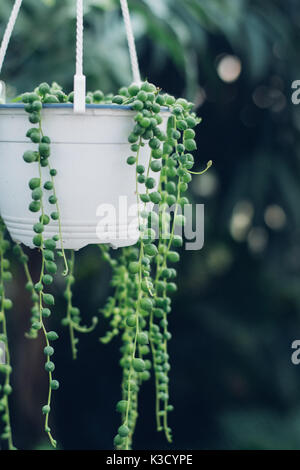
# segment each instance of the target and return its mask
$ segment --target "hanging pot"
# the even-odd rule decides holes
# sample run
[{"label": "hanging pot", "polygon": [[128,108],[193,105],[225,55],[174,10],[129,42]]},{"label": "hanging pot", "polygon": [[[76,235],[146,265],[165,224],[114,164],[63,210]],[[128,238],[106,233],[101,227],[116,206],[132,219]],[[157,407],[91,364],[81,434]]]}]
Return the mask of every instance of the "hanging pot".
[{"label": "hanging pot", "polygon": [[[134,126],[134,112],[128,106],[106,105],[87,105],[85,114],[74,114],[72,105],[45,105],[42,114],[43,133],[51,138],[51,167],[56,169],[55,185],[60,211],[63,244],[66,249],[79,249],[89,244],[109,243],[115,248],[135,244],[138,239],[138,223],[136,214],[132,208],[137,205],[136,186],[136,172],[135,165],[129,166],[126,161],[131,152],[128,137]],[[31,192],[28,186],[29,179],[38,176],[38,165],[24,162],[22,156],[26,150],[36,150],[36,145],[32,144],[25,136],[30,125],[23,104],[0,105],[0,213],[13,240],[32,248],[33,226],[38,220],[40,214],[31,213],[28,208],[31,201]],[[58,232],[58,222],[52,221],[45,228],[44,235],[49,238]],[[150,154],[149,146],[142,147],[139,158],[141,164],[148,165]],[[44,196],[46,214],[50,214],[55,209]],[[41,168],[43,183],[50,178],[48,169]],[[166,127],[168,112],[165,113],[162,129]],[[150,172],[150,176],[158,180],[159,174]],[[127,208],[130,215],[126,217]]]}]

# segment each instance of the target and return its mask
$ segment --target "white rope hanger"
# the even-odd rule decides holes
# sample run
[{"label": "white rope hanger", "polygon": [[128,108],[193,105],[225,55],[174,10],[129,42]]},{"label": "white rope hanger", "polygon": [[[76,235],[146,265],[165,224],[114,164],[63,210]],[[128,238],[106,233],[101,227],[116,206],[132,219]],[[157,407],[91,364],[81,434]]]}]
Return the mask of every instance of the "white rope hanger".
[{"label": "white rope hanger", "polygon": [[135,83],[139,84],[141,83],[141,79],[136,48],[134,36],[130,17],[128,5],[127,0],[120,0],[121,7],[125,26],[127,38],[131,64],[133,79]]},{"label": "white rope hanger", "polygon": [[77,17],[76,40],[76,72],[74,78],[74,113],[84,113],[86,108],[86,104],[85,100],[86,94],[86,78],[83,74],[83,0],[77,0]]},{"label": "white rope hanger", "polygon": [[16,22],[17,18],[22,2],[22,0],[15,0],[15,2],[8,22],[3,38],[0,49],[0,74],[2,69],[2,68],[4,60],[10,39]]},{"label": "white rope hanger", "polygon": [[[86,92],[86,78],[83,72],[83,0],[76,0],[77,8],[76,20],[77,24],[76,29],[76,70],[74,78],[74,113],[84,113],[86,106],[85,100]],[[141,83],[141,79],[137,55],[134,36],[129,12],[127,0],[120,0],[121,7],[126,31],[133,79],[135,83],[139,84]],[[6,28],[0,48],[0,74],[2,69],[3,64],[9,43],[18,15],[23,0],[15,0],[13,8]]]},{"label": "white rope hanger", "polygon": [[[77,29],[76,52],[76,73],[74,77],[74,113],[81,113],[85,112],[86,105],[85,101],[86,91],[86,78],[83,74],[83,0],[77,0]],[[133,79],[135,83],[139,84],[141,83],[141,79],[137,55],[134,36],[131,22],[127,0],[120,0],[121,7],[126,31]]]}]

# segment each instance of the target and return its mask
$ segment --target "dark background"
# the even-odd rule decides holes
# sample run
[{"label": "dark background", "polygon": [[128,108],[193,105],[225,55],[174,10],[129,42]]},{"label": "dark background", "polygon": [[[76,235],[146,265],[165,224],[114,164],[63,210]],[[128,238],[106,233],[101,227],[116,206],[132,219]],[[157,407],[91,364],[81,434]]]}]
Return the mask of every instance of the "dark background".
[{"label": "dark background", "polygon": [[[169,92],[193,100],[204,122],[198,129],[197,169],[202,169],[210,158],[214,166],[202,177],[195,176],[190,195],[194,203],[205,203],[205,246],[200,252],[182,252],[179,274],[179,290],[175,297],[170,323],[173,338],[170,344],[171,364],[171,400],[175,408],[170,420],[174,433],[174,443],[169,448],[162,435],[155,433],[154,388],[153,382],[143,385],[139,405],[140,414],[134,444],[135,449],[300,449],[300,368],[291,363],[291,342],[300,337],[300,183],[299,148],[300,109],[291,103],[291,82],[300,78],[300,9],[298,0],[131,0],[130,4],[143,76]],[[56,349],[57,377],[63,386],[55,395],[55,408],[51,418],[60,447],[66,449],[110,449],[120,419],[114,409],[120,395],[119,341],[106,346],[98,342],[99,335],[105,331],[105,321],[101,320],[96,333],[80,339],[79,357],[76,363],[72,362],[67,333],[62,333]],[[70,92],[74,70],[74,26],[75,2],[70,0],[25,0],[8,52],[1,77],[9,86],[9,96],[30,90],[43,81],[57,81]],[[22,449],[47,448],[41,425],[40,408],[45,399],[47,378],[43,370],[42,344],[24,339],[24,332],[28,325],[30,302],[23,290],[23,274],[15,269],[16,281],[11,288],[15,303],[9,323],[14,369],[13,425],[17,447]],[[85,0],[85,71],[90,89],[100,88],[107,92],[116,92],[119,86],[130,84],[131,78],[124,29],[117,0]],[[75,300],[87,322],[103,304],[109,292],[110,270],[101,261],[96,248],[90,247],[78,254]],[[13,0],[0,0],[0,30],[2,36]],[[59,299],[53,327],[58,327],[65,310],[62,295]],[[35,254],[31,263],[33,271],[37,269],[38,259]],[[56,289],[62,292],[63,280],[58,279]]]}]

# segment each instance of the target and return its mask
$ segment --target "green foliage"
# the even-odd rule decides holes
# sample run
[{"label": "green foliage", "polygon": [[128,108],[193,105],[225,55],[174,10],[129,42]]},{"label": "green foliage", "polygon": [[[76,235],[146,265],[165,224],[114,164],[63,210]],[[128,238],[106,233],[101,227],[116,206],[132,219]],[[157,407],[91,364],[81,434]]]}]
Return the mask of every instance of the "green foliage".
[{"label": "green foliage", "polygon": [[[142,383],[150,378],[150,371],[153,367],[156,389],[156,419],[158,431],[164,430],[167,440],[172,441],[171,429],[168,424],[168,414],[173,408],[169,403],[168,373],[170,369],[168,345],[171,335],[168,329],[167,315],[171,312],[171,294],[178,290],[175,283],[176,269],[168,267],[168,263],[177,263],[181,256],[173,249],[181,246],[182,239],[175,235],[175,225],[184,225],[185,219],[180,214],[182,202],[182,183],[186,184],[191,181],[191,160],[186,152],[196,148],[192,130],[200,121],[192,110],[194,104],[182,99],[178,100],[167,94],[162,94],[156,86],[146,81],[139,86],[123,87],[115,97],[98,91],[87,95],[87,102],[135,106],[138,98],[140,105],[135,109],[134,128],[128,137],[134,157],[127,159],[129,165],[135,164],[137,205],[140,237],[136,246],[121,249],[117,260],[112,259],[106,246],[100,246],[103,257],[111,265],[113,272],[112,284],[115,288],[114,297],[110,297],[103,311],[104,316],[110,319],[111,329],[101,341],[107,343],[120,332],[122,341],[120,364],[123,368],[122,399],[117,406],[122,415],[122,423],[114,440],[117,449],[130,449],[138,415],[137,405],[138,393]],[[47,402],[42,409],[45,420],[45,430],[52,445],[57,447],[49,426],[49,417],[51,410],[52,392],[59,388],[59,381],[52,379],[56,364],[52,361],[55,350],[51,343],[59,338],[55,331],[47,331],[45,320],[50,317],[55,304],[55,298],[48,290],[57,271],[58,256],[63,258],[65,269],[63,274],[66,278],[66,289],[64,293],[67,304],[66,316],[62,320],[62,325],[69,328],[73,358],[77,358],[77,341],[75,332],[87,333],[93,330],[97,324],[98,319],[94,318],[91,327],[81,326],[80,310],[72,304],[73,293],[75,256],[72,250],[68,261],[63,244],[59,205],[55,188],[55,177],[58,172],[51,167],[51,139],[43,134],[42,113],[43,104],[58,100],[62,103],[73,102],[73,94],[68,95],[55,83],[50,86],[44,82],[31,93],[24,93],[21,98],[31,124],[35,123],[38,127],[30,127],[27,136],[37,147],[37,151],[27,151],[23,156],[25,163],[37,165],[38,177],[30,179],[28,184],[32,199],[28,210],[40,213],[39,222],[33,225],[33,244],[41,251],[41,267],[39,281],[34,284],[21,248],[17,244],[14,248],[14,255],[23,263],[27,280],[26,288],[31,292],[33,304],[29,337],[36,338],[38,330],[43,333],[45,345],[43,351],[46,357],[45,370],[48,374],[49,389]],[[11,301],[4,296],[4,280],[8,280],[9,261],[3,258],[5,251],[3,251],[1,261],[1,289],[3,334],[7,343],[5,311],[12,307]],[[9,422],[8,395],[12,392],[7,371],[3,389],[5,418],[8,423],[2,439],[7,439],[9,448],[13,447]],[[58,233],[48,239],[44,234],[44,224],[50,223],[50,217],[58,222]],[[146,167],[139,163],[140,151],[143,146],[148,146],[149,156]],[[44,206],[45,196],[55,207],[55,216],[46,214]],[[167,212],[166,202],[171,195],[174,200],[174,212],[173,217]],[[161,128],[167,105],[169,114],[166,133]],[[148,199],[157,204],[158,214],[148,209]],[[43,185],[42,167],[47,171],[49,180]],[[157,189],[155,179],[151,177],[151,171],[160,175]],[[151,221],[157,219],[158,241]],[[3,238],[5,227],[1,222],[2,246],[6,246]],[[60,251],[56,250],[59,241]],[[151,352],[151,361],[147,357]]]},{"label": "green foliage", "polygon": [[[269,65],[271,60],[267,41],[276,42],[279,34],[286,43],[290,39],[285,33],[289,26],[283,12],[288,9],[291,0],[284,5],[278,0],[262,2],[255,0],[248,0],[237,2],[230,0],[171,0],[160,2],[153,2],[146,0],[132,0],[130,4],[139,52],[141,56],[151,40],[152,47],[145,74],[160,73],[170,60],[183,79],[189,97],[194,98],[197,92],[199,80],[199,70],[212,77],[211,64],[214,52],[209,40],[210,34],[223,35],[236,53],[246,58],[249,78],[256,79],[263,76]],[[3,70],[3,78],[18,91],[32,87],[32,75],[39,83],[47,78],[58,81],[66,88],[71,88],[72,78],[74,71],[74,55],[69,52],[75,49],[75,6],[72,0],[61,2],[45,0],[40,2],[29,0],[22,7]],[[107,92],[125,83],[130,83],[131,78],[125,32],[118,1],[114,0],[90,0],[85,2],[85,69],[91,88],[99,87],[99,67],[101,71],[101,86]],[[10,14],[11,4],[10,0],[2,0],[0,10],[0,25],[6,23]],[[292,41],[288,44],[292,55],[297,56],[295,45]],[[47,20],[47,29],[37,27]],[[122,69],[122,78],[117,72]],[[241,33],[245,40],[240,42]],[[35,34],[29,34],[34,28]]]},{"label": "green foliage", "polygon": [[[129,135],[129,143],[136,142],[135,155],[126,160],[129,165],[135,164],[137,203],[143,203],[138,213],[140,232],[140,238],[137,246],[132,248],[124,248],[117,260],[110,257],[106,247],[100,246],[105,259],[110,262],[113,272],[112,285],[116,287],[114,297],[110,297],[103,312],[105,317],[110,318],[111,330],[101,341],[107,343],[120,331],[123,344],[121,348],[122,357],[120,364],[123,369],[122,398],[116,408],[122,412],[122,424],[114,440],[116,447],[120,449],[130,449],[138,415],[137,407],[138,395],[142,382],[150,379],[150,370],[153,366],[156,388],[156,413],[157,431],[164,431],[168,442],[172,441],[171,429],[168,425],[168,413],[172,408],[169,404],[168,373],[170,369],[168,345],[171,335],[168,330],[167,316],[171,311],[171,303],[170,294],[176,291],[176,285],[173,281],[176,276],[176,269],[168,269],[168,262],[175,263],[179,261],[179,254],[172,249],[175,238],[175,226],[178,221],[181,196],[181,185],[190,173],[186,167],[189,162],[183,158],[185,154],[185,136],[184,131],[177,130],[177,122],[185,122],[184,128],[189,129],[188,121],[194,126],[201,122],[191,110],[193,105],[182,99],[177,101],[169,95],[162,95],[155,86],[145,82],[139,87],[135,86],[123,91],[122,103],[132,104],[136,111],[134,133]],[[166,134],[158,127],[163,120],[159,110],[168,103],[170,113]],[[151,224],[151,219],[157,217],[156,213],[147,209],[147,203],[150,199],[158,208],[158,240],[155,244],[156,233]],[[168,188],[175,193],[174,200],[175,211],[172,222],[165,204],[169,195]],[[151,154],[146,167],[139,163],[140,148],[148,144]],[[157,190],[152,191],[155,181],[149,184],[149,172],[159,172],[160,176]],[[142,174],[147,174],[147,179],[139,179]],[[136,97],[141,104],[136,108]],[[151,361],[146,357],[151,353]],[[171,227],[168,232],[168,222]]]},{"label": "green foliage", "polygon": [[[167,0],[163,2],[130,0],[143,75],[177,95],[184,94],[200,105],[203,89],[207,97],[204,106],[205,123],[201,135],[201,153],[218,160],[213,172],[199,182],[198,177],[193,180],[192,193],[196,201],[210,203],[206,215],[206,244],[203,252],[182,258],[180,263],[181,281],[172,324],[183,331],[174,342],[174,353],[184,350],[188,362],[194,362],[195,355],[210,359],[196,363],[192,372],[184,365],[176,364],[176,381],[179,385],[175,398],[177,407],[184,402],[181,413],[188,415],[189,427],[177,425],[177,441],[187,448],[219,447],[217,422],[220,412],[238,403],[245,408],[245,400],[257,407],[271,406],[270,415],[284,405],[287,414],[293,415],[294,405],[298,404],[299,372],[294,366],[287,374],[285,357],[290,339],[298,332],[299,293],[298,238],[291,234],[299,224],[299,167],[298,150],[299,116],[297,108],[288,105],[290,82],[298,77],[298,4],[293,0],[242,0]],[[64,2],[27,0],[22,9],[3,69],[4,79],[11,86],[10,95],[32,87],[33,75],[37,83],[49,79],[57,79],[70,91],[74,65],[74,7],[70,0]],[[86,1],[86,28],[85,67],[91,88],[115,89],[131,79],[124,30],[117,0]],[[250,251],[246,238],[241,242],[233,241],[229,229],[235,204],[248,200],[255,211],[248,233],[262,226],[269,240],[262,254]],[[241,79],[233,85],[223,84],[216,73],[216,60],[224,53],[238,54],[243,66]],[[274,202],[282,206],[287,217],[286,229],[274,232],[264,225],[264,212],[267,204]],[[281,111],[276,111],[276,105],[261,109],[254,105],[252,97],[257,87],[264,85],[264,94],[274,93],[287,104]],[[245,425],[239,446],[265,447],[271,426],[262,426],[266,435],[249,444],[250,427],[245,426],[252,410],[242,415],[235,425],[237,435],[242,421]],[[95,268],[95,256],[87,254],[80,259],[81,267],[76,274],[84,281]],[[0,30],[4,30],[11,8],[11,0],[2,0],[0,7]],[[189,384],[195,375],[200,376],[196,400]],[[261,349],[268,350],[269,362],[265,360]],[[190,318],[189,324],[182,320],[182,311]],[[250,388],[240,389],[244,382],[252,384]],[[220,429],[231,436],[227,425]],[[295,437],[298,432],[296,426],[290,428]],[[266,391],[270,382],[272,386],[272,395]],[[119,330],[112,328],[110,333],[114,336]],[[176,195],[169,184],[169,195]],[[36,335],[38,331],[31,329],[30,334]],[[98,436],[96,425],[92,433]],[[258,408],[257,415],[263,412],[263,408]],[[33,35],[32,25],[37,25]]]}]

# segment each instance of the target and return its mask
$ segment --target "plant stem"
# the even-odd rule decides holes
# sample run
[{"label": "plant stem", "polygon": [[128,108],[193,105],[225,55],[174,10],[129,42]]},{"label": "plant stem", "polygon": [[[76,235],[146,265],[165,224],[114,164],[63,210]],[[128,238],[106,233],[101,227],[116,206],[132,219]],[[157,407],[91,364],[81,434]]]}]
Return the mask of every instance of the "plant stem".
[{"label": "plant stem", "polygon": [[[47,335],[47,332],[44,324],[42,312],[43,308],[43,289],[39,293],[39,319],[43,333],[45,341],[47,347],[50,346]],[[44,238],[42,234],[41,236],[42,240],[40,250],[41,248],[42,259],[42,263],[39,281],[41,284],[44,274],[45,265],[44,250]],[[49,413],[46,413],[45,422],[45,432],[47,433],[51,443],[53,447],[56,447],[56,442],[53,438],[48,424],[49,420]],[[51,390],[52,373],[50,370],[48,373],[48,395],[47,404],[50,408],[51,405],[52,389]],[[42,181],[41,162],[41,158],[39,153],[38,165],[40,182],[40,188],[42,192]],[[41,200],[41,208],[42,220],[44,219],[44,215],[43,197]],[[47,363],[50,359],[50,356],[47,354]]]}]

